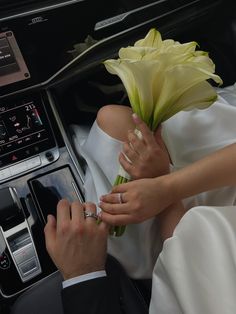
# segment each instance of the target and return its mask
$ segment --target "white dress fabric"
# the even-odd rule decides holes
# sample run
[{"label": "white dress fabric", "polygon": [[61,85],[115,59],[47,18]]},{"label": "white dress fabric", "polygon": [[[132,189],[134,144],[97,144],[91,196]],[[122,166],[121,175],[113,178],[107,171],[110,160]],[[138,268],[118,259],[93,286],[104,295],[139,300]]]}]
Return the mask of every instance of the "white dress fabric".
[{"label": "white dress fabric", "polygon": [[[172,238],[165,241],[163,249],[160,255],[160,245],[157,222],[154,218],[140,224],[127,226],[125,234],[120,238],[110,237],[108,247],[109,253],[116,257],[126,269],[127,273],[134,278],[153,278],[152,298],[150,308],[150,314],[172,314],[185,313],[189,314],[230,313],[236,313],[236,271],[235,267],[236,255],[235,244],[236,220],[234,216],[236,196],[236,189],[232,187],[226,187],[183,200],[186,208],[190,209],[178,225]],[[173,165],[173,170],[181,168],[226,145],[236,142],[236,88],[232,86],[224,89],[218,89],[219,98],[211,107],[205,110],[195,110],[179,113],[163,124],[163,138],[169,151]],[[82,146],[80,142],[80,127],[74,127],[75,136],[74,140],[78,153],[83,156],[87,163],[84,188],[86,200],[98,203],[100,196],[109,192],[119,169],[118,155],[122,148],[122,143],[112,138],[102,131],[95,121],[88,136]]]},{"label": "white dress fabric", "polygon": [[[111,189],[119,170],[118,154],[122,149],[122,142],[112,138],[100,129],[95,121],[85,142],[80,147],[80,128],[74,126],[74,131],[77,136],[74,141],[78,152],[85,158],[87,165],[84,187],[85,200],[94,202],[96,205],[99,201],[99,197],[104,194],[107,194]],[[156,225],[156,219],[154,218],[137,225],[130,225],[126,227],[126,231],[122,237],[110,237],[108,243],[108,252],[115,257],[121,264],[125,266],[127,273],[134,278],[151,278],[152,272],[154,266],[161,247]]]},{"label": "white dress fabric", "polygon": [[164,247],[158,258],[154,269],[153,276],[152,296],[149,313],[154,314],[236,314],[236,206],[212,207],[199,206],[191,209],[186,213],[176,228],[172,237],[164,242]]}]

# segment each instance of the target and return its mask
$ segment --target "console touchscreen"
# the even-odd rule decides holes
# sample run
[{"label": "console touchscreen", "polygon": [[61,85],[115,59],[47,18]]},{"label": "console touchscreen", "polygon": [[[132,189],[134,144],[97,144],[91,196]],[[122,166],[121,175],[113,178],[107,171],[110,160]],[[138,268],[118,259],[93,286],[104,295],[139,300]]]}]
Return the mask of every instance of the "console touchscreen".
[{"label": "console touchscreen", "polygon": [[13,83],[30,78],[30,74],[27,67],[22,55],[15,38],[13,32],[9,31],[4,33],[0,33],[0,86],[4,86]]},{"label": "console touchscreen", "polygon": [[9,102],[4,104],[0,104],[0,165],[1,167],[29,157],[55,146],[55,144],[42,102],[41,97],[36,97],[25,100],[14,102]]}]

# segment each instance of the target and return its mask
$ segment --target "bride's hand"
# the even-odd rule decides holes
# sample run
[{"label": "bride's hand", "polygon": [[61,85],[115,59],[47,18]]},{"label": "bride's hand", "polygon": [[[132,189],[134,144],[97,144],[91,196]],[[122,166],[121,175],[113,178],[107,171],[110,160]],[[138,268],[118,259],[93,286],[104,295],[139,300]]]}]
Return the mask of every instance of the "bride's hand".
[{"label": "bride's hand", "polygon": [[[169,172],[169,164],[170,162],[168,152],[162,139],[161,134],[161,130],[160,126],[154,134],[148,127],[137,115],[133,114],[133,119],[138,130],[141,132],[142,136],[141,137],[136,134],[135,131],[128,131],[128,141],[124,143],[123,150],[119,157],[120,163],[126,172],[128,172],[132,179],[147,178],[151,178],[159,176],[165,174]],[[130,161],[127,160],[126,155]]]},{"label": "bride's hand", "polygon": [[166,176],[149,179],[142,179],[133,181],[113,187],[111,194],[104,195],[100,198],[100,202],[99,206],[102,210],[100,214],[102,220],[110,225],[126,225],[132,223],[139,223],[156,215],[172,203],[168,182],[165,179]]}]

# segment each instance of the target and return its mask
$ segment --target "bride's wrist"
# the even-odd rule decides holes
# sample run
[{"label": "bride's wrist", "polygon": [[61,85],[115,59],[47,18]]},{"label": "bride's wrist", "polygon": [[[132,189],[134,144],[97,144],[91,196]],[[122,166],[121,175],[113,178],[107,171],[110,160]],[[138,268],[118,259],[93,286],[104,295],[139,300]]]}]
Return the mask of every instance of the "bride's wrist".
[{"label": "bride's wrist", "polygon": [[177,195],[176,192],[175,178],[173,177],[172,173],[171,173],[158,177],[155,178],[156,190],[159,192],[158,195],[161,195],[161,200],[160,204],[163,209],[167,208],[168,207],[179,200]]}]

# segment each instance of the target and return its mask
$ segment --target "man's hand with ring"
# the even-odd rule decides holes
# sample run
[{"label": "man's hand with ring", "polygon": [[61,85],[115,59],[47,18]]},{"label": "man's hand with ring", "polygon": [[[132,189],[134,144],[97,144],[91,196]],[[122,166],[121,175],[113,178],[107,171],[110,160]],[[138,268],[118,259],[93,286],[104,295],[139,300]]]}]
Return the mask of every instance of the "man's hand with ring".
[{"label": "man's hand with ring", "polygon": [[65,280],[71,278],[84,274],[105,269],[105,265],[107,245],[107,239],[109,228],[104,222],[97,224],[96,207],[93,203],[86,203],[82,204],[78,201],[71,203],[64,199],[57,204],[57,221],[53,215],[48,215],[48,220],[44,230],[47,250],[53,261],[62,274]]}]

